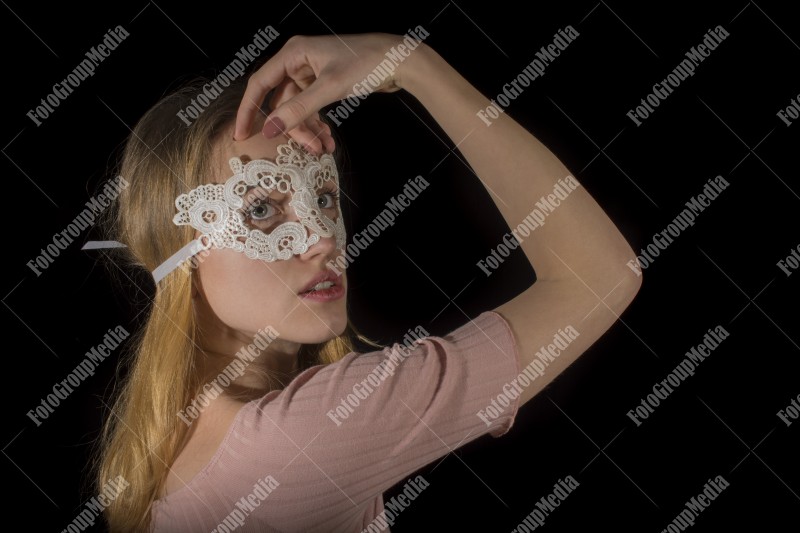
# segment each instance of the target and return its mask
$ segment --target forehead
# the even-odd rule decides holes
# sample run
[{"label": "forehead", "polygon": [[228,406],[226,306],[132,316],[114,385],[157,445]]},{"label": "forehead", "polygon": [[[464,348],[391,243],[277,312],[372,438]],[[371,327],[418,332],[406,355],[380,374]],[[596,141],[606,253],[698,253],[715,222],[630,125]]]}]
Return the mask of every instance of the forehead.
[{"label": "forehead", "polygon": [[233,127],[224,132],[215,147],[213,181],[217,183],[223,183],[233,175],[228,161],[233,157],[238,157],[245,163],[252,160],[263,159],[274,161],[278,154],[278,146],[288,143],[289,138],[283,134],[272,139],[268,139],[260,133],[260,129],[253,128],[251,134],[247,139],[240,141],[233,140]]},{"label": "forehead", "polygon": [[[209,182],[223,184],[234,174],[229,162],[231,158],[238,157],[244,164],[254,160],[268,160],[273,162],[277,159],[279,146],[288,144],[290,140],[289,136],[283,134],[271,139],[262,136],[259,123],[264,121],[262,116],[261,119],[256,121],[249,137],[241,141],[234,141],[233,136],[233,129],[232,125],[225,131],[215,143],[214,147],[212,176]],[[333,162],[334,169],[332,178],[335,183],[339,183],[337,164]],[[328,154],[324,157],[333,157]]]}]

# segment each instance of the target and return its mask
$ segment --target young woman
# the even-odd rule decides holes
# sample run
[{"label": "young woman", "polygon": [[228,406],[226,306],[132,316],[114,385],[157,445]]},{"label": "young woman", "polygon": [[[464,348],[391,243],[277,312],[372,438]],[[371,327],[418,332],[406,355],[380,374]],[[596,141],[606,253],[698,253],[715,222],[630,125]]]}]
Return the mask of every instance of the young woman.
[{"label": "young woman", "polygon": [[[530,400],[600,337],[632,301],[642,281],[625,265],[635,254],[608,216],[553,154],[505,113],[487,125],[476,113],[491,104],[430,47],[421,43],[392,71],[376,68],[404,38],[385,33],[343,36],[293,37],[243,85],[227,87],[187,126],[175,119],[204,89],[201,82],[163,99],[140,120],[126,146],[119,172],[129,184],[120,195],[112,229],[135,263],[153,272],[157,282],[152,309],[138,338],[130,372],[109,421],[96,479],[100,485],[121,475],[128,485],[105,511],[112,531],[353,531],[384,526],[382,493],[432,461],[487,433],[497,438],[509,430],[519,407]],[[444,337],[426,335],[423,327],[409,333],[405,342],[363,353],[353,351],[356,330],[348,320],[347,275],[332,267],[345,248],[331,129],[319,119],[319,109],[347,97],[368,78],[375,92],[408,91],[425,106],[499,201],[497,206],[511,228],[520,228],[542,196],[560,204],[519,246],[536,269],[537,282],[507,303],[484,312]],[[431,227],[446,245],[448,227]],[[271,90],[270,115],[260,112]]]}]

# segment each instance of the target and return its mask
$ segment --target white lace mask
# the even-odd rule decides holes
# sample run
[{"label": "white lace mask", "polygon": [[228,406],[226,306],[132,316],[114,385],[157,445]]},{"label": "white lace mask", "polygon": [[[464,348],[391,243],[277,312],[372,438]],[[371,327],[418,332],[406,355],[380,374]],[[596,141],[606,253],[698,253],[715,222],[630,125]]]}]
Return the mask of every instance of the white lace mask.
[{"label": "white lace mask", "polygon": [[[242,252],[249,258],[270,262],[290,259],[295,255],[304,253],[322,237],[335,237],[337,249],[344,250],[346,243],[346,234],[338,197],[338,173],[333,156],[329,154],[316,156],[303,150],[297,142],[290,139],[287,144],[280,144],[275,162],[259,159],[244,164],[238,157],[230,158],[229,163],[234,174],[223,184],[205,184],[179,196],[175,201],[178,212],[172,220],[177,225],[190,225],[202,234],[177,252],[154,271],[153,276],[157,282],[193,255],[210,248],[229,249]],[[87,249],[125,246],[114,241],[90,241],[82,248]],[[299,221],[285,220],[293,211]],[[327,205],[320,206],[318,200],[328,196]],[[264,214],[255,214],[262,207],[271,210]]]},{"label": "white lace mask", "polygon": [[[245,253],[248,257],[265,261],[288,260],[295,254],[303,254],[322,237],[336,236],[337,248],[344,250],[346,238],[342,215],[334,195],[338,193],[338,175],[333,157],[329,153],[318,157],[304,151],[293,139],[279,147],[275,162],[258,159],[244,164],[236,156],[228,161],[234,174],[223,184],[202,185],[178,197],[175,202],[178,212],[172,221],[177,225],[189,225],[202,233],[198,240],[204,248],[228,248]],[[263,219],[255,213],[256,209],[268,206],[277,212],[275,197],[283,197],[284,209],[283,218],[292,208],[300,222],[288,221],[278,224],[270,220],[280,218],[274,214]],[[330,198],[330,206],[320,206],[317,201],[327,194]],[[335,214],[335,221],[327,213]]]}]

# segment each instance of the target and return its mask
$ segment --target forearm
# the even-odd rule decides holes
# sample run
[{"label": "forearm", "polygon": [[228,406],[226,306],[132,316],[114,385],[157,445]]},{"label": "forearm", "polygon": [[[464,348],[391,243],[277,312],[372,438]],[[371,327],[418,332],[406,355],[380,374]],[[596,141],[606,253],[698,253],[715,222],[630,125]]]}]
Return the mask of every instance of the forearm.
[{"label": "forearm", "polygon": [[[507,114],[503,113],[488,126],[476,114],[491,102],[430,48],[424,45],[413,52],[401,66],[399,84],[420,101],[453,141],[492,195],[501,213],[511,228],[516,228],[531,212],[541,198],[553,194],[557,183],[565,180],[570,173],[557,157]],[[604,281],[620,278],[620,273],[626,271],[625,262],[636,255],[613,223],[583,187],[578,185],[547,218],[546,223],[522,240],[521,247],[527,258],[535,267],[538,279],[545,280],[575,279],[576,274],[589,283],[597,276]]]}]

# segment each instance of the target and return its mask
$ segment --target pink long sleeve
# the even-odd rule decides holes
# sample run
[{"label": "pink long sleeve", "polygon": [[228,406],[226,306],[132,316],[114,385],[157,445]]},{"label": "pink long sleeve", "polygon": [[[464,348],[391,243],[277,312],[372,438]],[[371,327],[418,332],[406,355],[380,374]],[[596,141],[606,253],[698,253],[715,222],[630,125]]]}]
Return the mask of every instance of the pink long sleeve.
[{"label": "pink long sleeve", "polygon": [[[352,352],[334,364],[312,367],[299,375],[281,391],[273,391],[241,408],[217,452],[208,465],[183,488],[153,503],[152,524],[155,532],[231,531],[225,525],[246,519],[235,531],[361,532],[383,509],[382,493],[417,470],[486,433],[499,437],[510,429],[519,406],[516,398],[489,427],[475,414],[486,407],[520,371],[519,355],[509,324],[498,314],[489,310],[444,337],[431,336],[420,339],[407,352],[398,344],[380,351],[361,354]],[[392,376],[376,370],[384,367],[392,349],[399,347],[407,356],[394,365]],[[341,406],[348,394],[355,394],[346,408]]]}]

